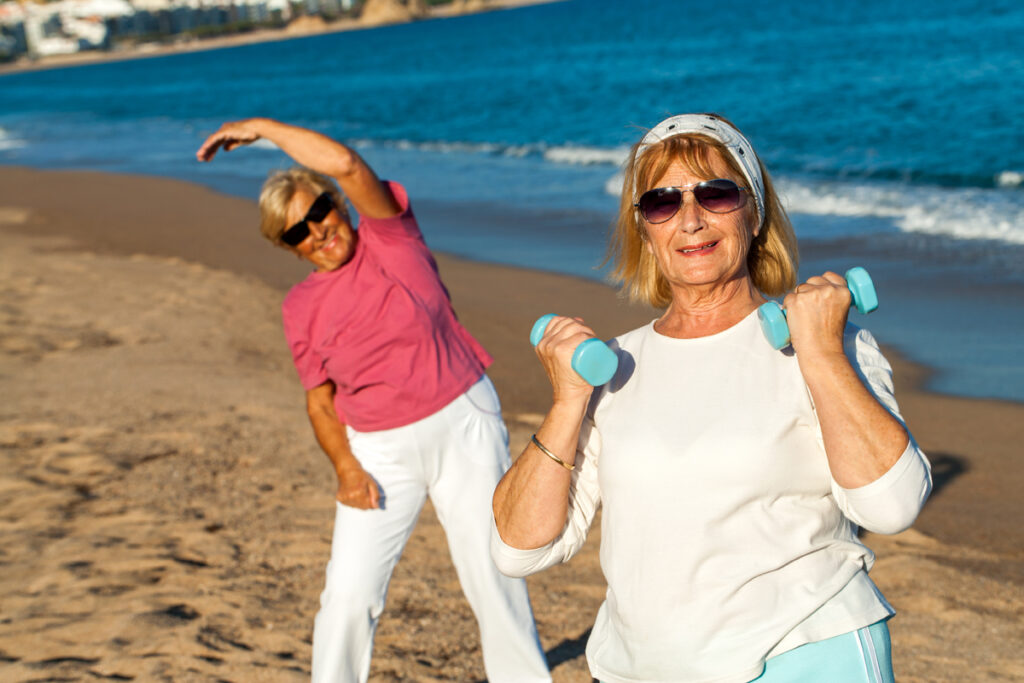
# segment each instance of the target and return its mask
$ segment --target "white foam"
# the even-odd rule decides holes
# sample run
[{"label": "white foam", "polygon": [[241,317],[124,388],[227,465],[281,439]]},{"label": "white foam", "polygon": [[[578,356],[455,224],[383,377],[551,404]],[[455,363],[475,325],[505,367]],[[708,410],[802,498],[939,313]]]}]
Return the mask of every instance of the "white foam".
[{"label": "white foam", "polygon": [[277,150],[280,148],[278,146],[269,140],[261,138],[251,143],[251,147],[260,149],[273,150]]},{"label": "white foam", "polygon": [[1000,187],[1020,187],[1024,182],[1024,172],[1006,170],[1000,173],[996,177],[996,184]]},{"label": "white foam", "polygon": [[540,147],[536,145],[526,145],[520,146],[491,143],[458,142],[440,141],[413,141],[405,139],[386,141],[363,139],[349,139],[348,143],[361,148],[386,147],[406,151],[423,151],[441,153],[481,154],[490,155],[501,155],[515,157],[522,157],[539,151]]},{"label": "white foam", "polygon": [[0,151],[23,148],[23,147],[27,146],[27,142],[12,136],[11,133],[4,128],[0,126]]},{"label": "white foam", "polygon": [[619,197],[621,194],[624,182],[624,173],[620,170],[606,180],[604,187],[604,192],[609,195]]},{"label": "white foam", "polygon": [[519,145],[492,143],[448,141],[415,141],[404,139],[385,141],[365,139],[349,139],[349,144],[364,148],[371,148],[377,146],[389,147],[401,150],[447,153],[480,154],[521,158],[536,155],[551,163],[582,166],[600,165],[621,166],[628,156],[629,149],[625,147],[610,148],[569,145],[565,146],[549,147],[542,143],[535,143]]},{"label": "white foam", "polygon": [[599,164],[622,166],[629,155],[629,149],[624,147],[616,148],[609,148],[578,146],[561,146],[548,149],[544,152],[544,160],[556,163],[578,165],[601,165]]},{"label": "white foam", "polygon": [[[782,178],[775,179],[780,196],[788,212],[795,214],[852,217],[869,217],[885,219],[902,232],[941,235],[963,239],[997,240],[1024,245],[1024,196],[1016,189],[1021,183],[1009,184],[1014,178],[1004,171],[1005,183],[1001,188],[951,188],[845,182],[815,182]],[[621,193],[623,177],[620,172],[608,177],[603,189],[608,195],[617,196]]]},{"label": "white foam", "polygon": [[1004,189],[927,187],[899,185],[841,183],[812,183],[779,180],[780,193],[789,212],[815,215],[858,216],[886,218],[900,231],[949,236],[964,239],[999,240],[1024,245],[1024,202],[1019,192]]}]

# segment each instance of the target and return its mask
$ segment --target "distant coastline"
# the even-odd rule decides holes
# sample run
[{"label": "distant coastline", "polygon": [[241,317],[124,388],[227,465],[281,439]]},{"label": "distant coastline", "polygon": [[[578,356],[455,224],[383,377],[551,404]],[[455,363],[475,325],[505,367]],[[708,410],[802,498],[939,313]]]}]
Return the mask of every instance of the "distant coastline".
[{"label": "distant coastline", "polygon": [[129,60],[227,48],[257,43],[281,41],[321,34],[368,29],[394,24],[433,20],[563,1],[559,0],[487,0],[455,1],[428,8],[426,16],[397,20],[374,21],[363,18],[343,18],[328,22],[316,17],[300,17],[281,29],[263,28],[243,33],[200,39],[186,39],[168,43],[144,43],[120,49],[84,51],[65,55],[56,55],[32,59],[25,58],[6,64],[0,64],[0,75]]}]

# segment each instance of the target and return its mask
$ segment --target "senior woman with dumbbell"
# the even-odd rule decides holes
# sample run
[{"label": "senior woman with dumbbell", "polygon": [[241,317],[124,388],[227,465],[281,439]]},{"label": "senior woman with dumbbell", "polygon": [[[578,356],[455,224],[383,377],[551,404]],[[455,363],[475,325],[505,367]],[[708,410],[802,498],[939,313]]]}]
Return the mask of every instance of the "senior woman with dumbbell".
[{"label": "senior woman with dumbbell", "polygon": [[[605,683],[644,681],[735,682],[828,681],[832,683],[893,681],[887,620],[894,612],[867,575],[874,556],[858,539],[857,527],[892,534],[911,525],[931,489],[929,465],[902,422],[893,393],[891,369],[870,334],[847,323],[852,284],[830,271],[796,286],[796,239],[769,177],[746,138],[722,116],[678,115],[659,123],[634,148],[626,168],[620,214],[611,247],[615,274],[631,298],[666,309],[658,319],[611,342],[619,363],[609,383],[596,389],[573,370],[573,351],[595,334],[577,318],[554,316],[535,347],[553,386],[553,403],[535,437],[495,489],[492,556],[505,574],[523,576],[567,560],[580,548],[598,508],[603,506],[600,558],[609,587],[586,648],[591,673]],[[783,300],[791,347],[780,350],[763,333],[757,311],[769,297],[788,293]]]}]

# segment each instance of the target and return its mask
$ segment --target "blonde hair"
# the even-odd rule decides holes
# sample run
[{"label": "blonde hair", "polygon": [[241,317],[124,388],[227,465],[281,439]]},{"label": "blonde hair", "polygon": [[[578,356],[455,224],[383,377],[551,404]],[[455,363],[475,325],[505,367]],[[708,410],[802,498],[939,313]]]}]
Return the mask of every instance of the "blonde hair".
[{"label": "blonde hair", "polygon": [[348,214],[345,202],[345,198],[333,180],[322,174],[301,166],[297,166],[284,170],[272,172],[264,183],[259,197],[260,221],[260,232],[267,239],[279,247],[290,248],[281,241],[281,236],[288,227],[287,220],[287,213],[291,200],[299,189],[304,189],[315,195],[326,192],[331,195],[337,211],[347,220]]},{"label": "blonde hair", "polygon": [[[712,159],[715,154],[722,159],[737,178],[745,178],[743,171],[723,144],[707,136],[699,134],[684,134],[664,139],[647,147],[637,156],[639,144],[634,145],[624,171],[624,179],[617,222],[613,227],[606,261],[613,264],[611,277],[630,300],[661,308],[668,305],[672,298],[671,288],[659,269],[654,257],[645,246],[647,237],[643,222],[634,206],[635,198],[648,189],[648,185],[664,174],[674,161],[678,161],[695,173],[711,180],[718,176],[712,168]],[[781,295],[795,286],[798,261],[798,248],[793,228],[763,164],[758,160],[764,182],[765,217],[759,233],[750,246],[747,258],[747,267],[755,288],[769,296]],[[745,209],[753,222],[757,220],[755,202],[750,201]]]}]

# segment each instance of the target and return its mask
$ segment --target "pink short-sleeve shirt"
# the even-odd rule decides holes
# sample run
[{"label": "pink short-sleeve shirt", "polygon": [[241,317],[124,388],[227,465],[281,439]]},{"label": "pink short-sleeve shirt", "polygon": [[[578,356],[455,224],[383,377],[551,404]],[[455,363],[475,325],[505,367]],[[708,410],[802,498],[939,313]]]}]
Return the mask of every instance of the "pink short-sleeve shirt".
[{"label": "pink short-sleeve shirt", "polygon": [[377,431],[406,425],[437,412],[476,383],[493,359],[458,321],[432,255],[424,242],[404,188],[395,182],[387,185],[402,208],[400,215],[385,219],[360,218],[353,257],[339,269],[324,273],[313,272],[288,292],[282,307],[285,334],[303,387],[308,390],[331,380],[336,385],[335,404],[339,419],[359,431]]}]

